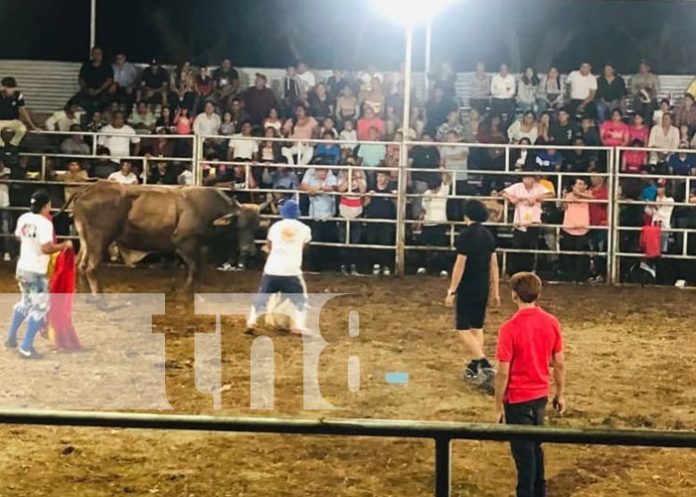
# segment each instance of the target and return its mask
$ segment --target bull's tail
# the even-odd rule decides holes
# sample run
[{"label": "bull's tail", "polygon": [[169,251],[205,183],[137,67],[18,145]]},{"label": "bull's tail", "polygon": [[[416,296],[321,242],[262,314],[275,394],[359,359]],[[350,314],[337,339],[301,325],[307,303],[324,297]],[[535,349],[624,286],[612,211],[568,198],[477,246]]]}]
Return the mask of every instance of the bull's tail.
[{"label": "bull's tail", "polygon": [[73,194],[69,198],[55,215],[56,217],[61,215],[61,214],[65,213],[72,203],[77,200],[83,195],[96,186],[97,182],[79,191],[78,191]]}]

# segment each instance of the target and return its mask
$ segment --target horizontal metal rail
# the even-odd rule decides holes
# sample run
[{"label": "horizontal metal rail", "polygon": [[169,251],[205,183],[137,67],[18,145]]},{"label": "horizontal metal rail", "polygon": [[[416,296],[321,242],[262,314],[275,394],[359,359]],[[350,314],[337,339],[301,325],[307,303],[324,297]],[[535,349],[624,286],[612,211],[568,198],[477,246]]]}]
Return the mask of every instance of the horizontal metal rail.
[{"label": "horizontal metal rail", "polygon": [[322,436],[430,439],[435,442],[435,481],[434,496],[439,497],[451,497],[451,445],[454,440],[512,441],[517,440],[532,440],[545,443],[672,448],[696,448],[696,432],[632,430],[580,429],[491,424],[393,420],[377,420],[299,419],[146,414],[131,413],[18,410],[0,410],[0,424],[15,425],[133,429],[235,433],[288,434]]}]

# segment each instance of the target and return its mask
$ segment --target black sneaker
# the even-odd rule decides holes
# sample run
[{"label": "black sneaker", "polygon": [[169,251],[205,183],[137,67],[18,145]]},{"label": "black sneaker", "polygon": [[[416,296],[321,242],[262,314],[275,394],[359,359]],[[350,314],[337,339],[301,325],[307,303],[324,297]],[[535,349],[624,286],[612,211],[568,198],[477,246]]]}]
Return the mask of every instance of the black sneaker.
[{"label": "black sneaker", "polygon": [[16,349],[18,344],[16,338],[10,338],[12,339],[8,339],[4,342],[5,348],[10,349]]},{"label": "black sneaker", "polygon": [[478,387],[485,392],[490,395],[495,395],[495,370],[491,368],[485,367],[479,368],[479,374],[477,380]]},{"label": "black sneaker", "polygon": [[477,365],[473,363],[471,363],[465,368],[464,373],[464,379],[467,380],[473,381],[477,379],[479,372]]},{"label": "black sneaker", "polygon": [[32,347],[29,351],[23,350],[20,345],[17,349],[17,350],[21,358],[26,359],[40,359],[44,356],[41,354]]}]

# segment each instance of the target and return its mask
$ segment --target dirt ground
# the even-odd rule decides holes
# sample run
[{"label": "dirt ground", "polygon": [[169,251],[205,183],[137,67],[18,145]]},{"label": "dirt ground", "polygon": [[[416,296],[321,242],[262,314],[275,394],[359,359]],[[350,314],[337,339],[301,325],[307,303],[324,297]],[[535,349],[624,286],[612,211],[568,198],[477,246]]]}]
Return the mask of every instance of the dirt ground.
[{"label": "dirt ground", "polygon": [[[198,392],[194,383],[194,332],[214,331],[214,316],[194,316],[191,298],[175,292],[184,279],[177,271],[107,269],[104,275],[109,292],[167,292],[166,314],[154,317],[155,330],[166,335],[166,393],[173,412],[233,415],[490,421],[493,401],[460,380],[465,360],[450,328],[452,314],[441,305],[447,283],[433,277],[382,278],[308,275],[309,292],[333,292],[351,294],[332,301],[321,315],[322,336],[329,343],[320,361],[321,394],[340,409],[329,412],[303,410],[302,341],[296,337],[269,331],[275,347],[276,391],[274,410],[254,411],[249,408],[249,354],[253,338],[243,334],[243,319],[228,317],[222,319],[222,410],[214,410],[212,396]],[[257,436],[168,432],[0,426],[4,449],[0,454],[0,496],[73,496],[156,495],[192,497],[361,496],[403,497],[432,495],[433,444],[400,440],[261,435]],[[548,285],[541,305],[560,316],[567,344],[569,413],[563,418],[551,416],[548,423],[559,426],[673,429],[693,429],[696,422],[696,342],[693,338],[693,291],[668,288],[620,288]],[[549,497],[693,496],[696,488],[696,451],[547,445]],[[27,386],[48,382],[64,373],[82,375],[89,386],[89,361],[113,361],[118,345],[97,313],[75,317],[79,334],[90,350],[81,354],[49,354],[40,364],[23,362],[7,351],[0,358],[0,376],[21,373]],[[460,441],[454,445],[453,496],[507,497],[514,494],[514,469],[506,444]],[[253,292],[258,280],[258,273],[208,274],[203,292]],[[488,320],[488,350],[493,353],[495,330],[514,310],[505,290],[503,309],[491,311]],[[352,394],[347,387],[347,362],[353,354],[361,359],[360,391]],[[348,335],[348,310],[360,312],[360,337]],[[403,386],[385,383],[385,372],[409,372],[409,382]],[[0,291],[15,291],[9,266],[0,268]],[[49,394],[48,405],[65,393],[58,391]],[[48,343],[39,341],[38,348],[47,352]]]}]

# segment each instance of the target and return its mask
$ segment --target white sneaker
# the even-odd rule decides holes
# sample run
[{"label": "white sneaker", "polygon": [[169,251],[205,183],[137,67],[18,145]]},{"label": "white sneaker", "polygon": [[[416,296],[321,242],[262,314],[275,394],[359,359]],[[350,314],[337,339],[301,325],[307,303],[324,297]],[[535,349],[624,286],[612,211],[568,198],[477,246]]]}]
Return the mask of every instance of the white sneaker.
[{"label": "white sneaker", "polygon": [[390,269],[388,267],[384,267],[382,273],[383,276],[390,276],[391,274]]},{"label": "white sneaker", "polygon": [[359,273],[355,264],[351,264],[350,267],[350,275],[353,276],[359,276]]},{"label": "white sneaker", "polygon": [[372,274],[376,276],[377,276],[380,274],[381,270],[381,266],[378,264],[374,264],[373,267]]},{"label": "white sneaker", "polygon": [[425,275],[427,272],[425,267],[419,267],[417,270],[417,274],[420,275]]},{"label": "white sneaker", "polygon": [[10,253],[6,252],[5,252],[3,256],[3,261],[8,262],[12,261],[11,260],[11,256]]},{"label": "white sneaker", "polygon": [[218,267],[217,268],[218,271],[223,272],[230,272],[234,270],[234,268],[231,264],[226,262],[222,265]]},{"label": "white sneaker", "polygon": [[448,272],[446,270],[442,270],[439,275],[440,275],[441,278],[447,278],[448,276]]}]

